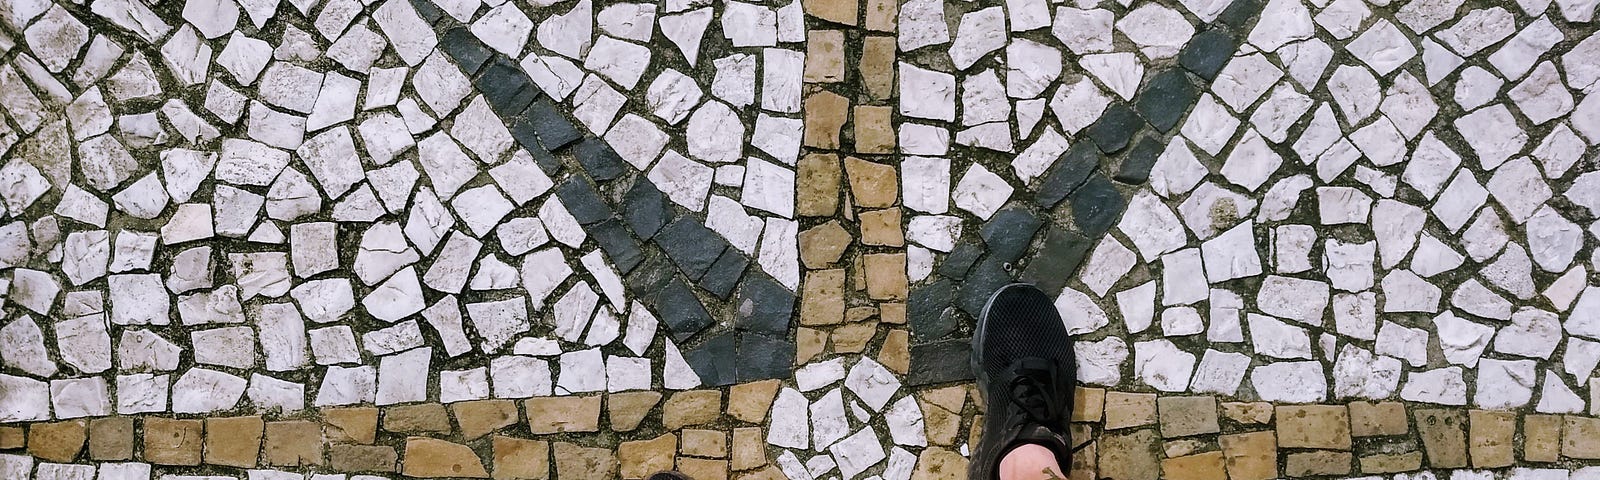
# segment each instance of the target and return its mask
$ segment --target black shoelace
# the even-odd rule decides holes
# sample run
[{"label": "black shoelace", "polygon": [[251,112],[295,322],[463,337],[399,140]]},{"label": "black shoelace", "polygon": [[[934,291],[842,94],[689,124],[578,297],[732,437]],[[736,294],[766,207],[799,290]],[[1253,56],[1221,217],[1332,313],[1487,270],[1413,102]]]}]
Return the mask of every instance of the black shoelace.
[{"label": "black shoelace", "polygon": [[1057,371],[1055,363],[1041,358],[1025,358],[1018,361],[1012,371],[1012,377],[1009,382],[1010,399],[1028,419],[1035,423],[1054,427],[1061,425],[1062,403],[1061,393],[1054,383]]}]

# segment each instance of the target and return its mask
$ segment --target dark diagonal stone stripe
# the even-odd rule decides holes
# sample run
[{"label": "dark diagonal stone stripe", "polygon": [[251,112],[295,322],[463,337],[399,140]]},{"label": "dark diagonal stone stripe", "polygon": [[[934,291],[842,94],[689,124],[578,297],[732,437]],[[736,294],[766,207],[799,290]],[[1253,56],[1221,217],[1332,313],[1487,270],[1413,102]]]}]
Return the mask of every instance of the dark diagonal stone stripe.
[{"label": "dark diagonal stone stripe", "polygon": [[[439,33],[441,50],[459,66],[507,126],[516,142],[530,153],[548,175],[559,180],[554,193],[624,277],[628,290],[659,316],[669,335],[680,344],[684,358],[707,386],[787,377],[792,373],[795,348],[793,333],[795,295],[735,249],[693,212],[676,208],[642,172],[636,172],[631,182],[624,181],[631,169],[605,141],[584,131],[559,102],[541,92],[514,59],[490,50],[455,19],[446,16],[429,0],[411,0],[420,15]],[[573,164],[566,164],[557,154],[574,158]],[[557,176],[571,167],[564,180]]]},{"label": "dark diagonal stone stripe", "polygon": [[[1119,219],[1128,204],[1117,184],[1142,185],[1177,127],[1229,59],[1261,9],[1257,0],[1236,0],[1217,20],[1191,39],[1178,56],[1179,65],[1150,75],[1131,105],[1116,101],[1038,178],[1037,183],[1018,192],[1022,200],[1016,200],[979,227],[981,242],[965,242],[943,258],[932,279],[910,290],[909,321],[912,334],[910,384],[918,385],[971,379],[969,338],[951,337],[962,331],[961,325],[978,316],[989,295],[1003,285],[1019,280],[1034,283],[1053,295],[1062,291],[1090,250]],[[1060,217],[1071,218],[1070,227],[1045,220]]]}]

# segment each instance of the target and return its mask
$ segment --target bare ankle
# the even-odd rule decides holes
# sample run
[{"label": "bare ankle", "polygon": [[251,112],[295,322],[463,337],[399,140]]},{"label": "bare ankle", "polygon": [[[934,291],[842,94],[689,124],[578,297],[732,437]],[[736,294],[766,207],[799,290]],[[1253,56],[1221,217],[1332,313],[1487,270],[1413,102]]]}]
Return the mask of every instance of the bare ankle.
[{"label": "bare ankle", "polygon": [[1000,480],[1065,480],[1066,476],[1059,465],[1053,452],[1045,446],[1034,444],[1025,444],[1013,448],[1002,457],[998,471]]}]

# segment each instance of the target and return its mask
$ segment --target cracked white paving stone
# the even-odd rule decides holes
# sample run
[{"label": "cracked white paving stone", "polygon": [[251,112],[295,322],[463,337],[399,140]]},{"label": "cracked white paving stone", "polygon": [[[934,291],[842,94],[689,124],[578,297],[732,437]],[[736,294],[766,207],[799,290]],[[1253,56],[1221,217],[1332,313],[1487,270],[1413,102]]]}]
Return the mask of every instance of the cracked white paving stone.
[{"label": "cracked white paving stone", "polygon": [[1194,335],[1205,331],[1205,324],[1196,308],[1188,306],[1179,306],[1166,309],[1162,312],[1161,321],[1163,335],[1170,337]]},{"label": "cracked white paving stone", "polygon": [[421,286],[416,275],[416,267],[408,266],[390,277],[362,299],[362,306],[374,317],[391,323],[418,312],[424,308]]},{"label": "cracked white paving stone", "polygon": [[[1007,65],[1006,86],[1007,95],[1014,98],[1031,98],[1040,96],[1047,87],[1058,79],[1062,70],[1062,62],[1061,53],[1054,48],[1025,38],[1016,38],[1006,48]],[[1021,121],[1020,131],[1025,133],[1030,129],[1028,121]],[[1019,114],[1023,108],[1018,105]]]},{"label": "cracked white paving stone", "polygon": [[1458,317],[1448,311],[1434,318],[1439,344],[1445,358],[1449,363],[1462,365],[1468,368],[1475,368],[1482,353],[1496,333],[1494,328]]},{"label": "cracked white paving stone", "polygon": [[848,426],[841,388],[832,389],[810,405],[810,414],[812,426],[812,448],[816,451],[821,452],[848,434]]},{"label": "cracked white paving stone", "polygon": [[[1241,123],[1211,94],[1204,94],[1194,108],[1189,117],[1180,130],[1186,139],[1210,155],[1217,155],[1233,137]],[[1098,117],[1098,107],[1106,102],[1102,101],[1094,104],[1088,110],[1097,112],[1093,116]],[[1058,111],[1068,107],[1056,107],[1054,99],[1051,106]],[[1087,126],[1093,119],[1081,123],[1081,126]]]},{"label": "cracked white paving stone", "polygon": [[1517,125],[1515,118],[1504,104],[1496,104],[1468,114],[1454,120],[1453,125],[1467,143],[1477,155],[1483,169],[1495,169],[1512,156],[1520,152],[1528,140],[1528,134]]},{"label": "cracked white paving stone", "polygon": [[916,91],[922,93],[912,96],[903,96],[898,99],[900,113],[908,117],[934,120],[955,121],[956,83],[954,76],[946,73],[920,68],[912,64],[901,62],[899,66],[900,84],[900,91]]},{"label": "cracked white paving stone", "polygon": [[1118,385],[1121,381],[1122,364],[1127,360],[1129,353],[1127,344],[1120,338],[1111,335],[1099,341],[1089,342],[1078,342],[1073,346],[1078,362],[1078,373],[1080,381],[1091,384],[1109,386]]},{"label": "cracked white paving stone", "polygon": [[594,75],[588,75],[574,92],[571,102],[575,105],[571,114],[592,133],[596,135],[603,135],[609,128],[616,114],[626,99],[622,94],[611,88],[607,82]]},{"label": "cracked white paving stone", "polygon": [[1332,285],[1336,289],[1351,292],[1359,292],[1369,288],[1374,284],[1373,273],[1376,251],[1376,244],[1372,242],[1356,243],[1348,243],[1335,239],[1329,239],[1324,244],[1323,266]]},{"label": "cracked white paving stone", "polygon": [[1255,353],[1275,358],[1286,359],[1312,359],[1311,339],[1306,329],[1288,324],[1272,317],[1250,313],[1247,318],[1253,341],[1253,348]]},{"label": "cracked white paving stone", "polygon": [[869,358],[861,358],[850,370],[844,381],[844,385],[869,407],[876,411],[881,411],[893,396],[900,388],[900,382],[892,372],[877,362]]},{"label": "cracked white paving stone", "polygon": [[1252,369],[1250,375],[1252,386],[1263,401],[1294,403],[1314,403],[1326,400],[1328,386],[1322,362],[1313,361],[1301,361],[1299,362],[1279,362],[1258,366]]},{"label": "cracked white paving stone", "polygon": [[1161,257],[1163,294],[1160,302],[1164,306],[1191,304],[1207,298],[1209,280],[1204,276],[1203,252],[1196,248],[1186,248]]},{"label": "cracked white paving stone", "polygon": [[952,199],[956,206],[986,220],[992,216],[1001,207],[1014,191],[1013,187],[1001,177],[978,164],[974,162],[963,175],[952,194]]},{"label": "cracked white paving stone", "polygon": [[1144,383],[1162,392],[1173,392],[1184,391],[1189,384],[1197,358],[1191,353],[1182,350],[1166,339],[1158,339],[1134,344],[1134,374]]},{"label": "cracked white paving stone", "polygon": [[906,232],[908,240],[936,251],[948,252],[954,249],[962,230],[962,222],[959,217],[942,215],[920,215],[912,217],[907,223]]},{"label": "cracked white paving stone", "polygon": [[1525,226],[1528,250],[1536,264],[1542,269],[1548,272],[1562,272],[1569,267],[1584,243],[1584,235],[1581,227],[1568,219],[1547,203],[1530,217]]},{"label": "cracked white paving stone", "polygon": [[606,361],[607,392],[617,392],[631,390],[649,390],[651,386],[651,359],[643,358],[609,356]]},{"label": "cracked white paving stone", "polygon": [[1244,301],[1238,294],[1229,290],[1219,289],[1212,289],[1208,301],[1209,310],[1208,315],[1210,324],[1207,329],[1206,336],[1207,340],[1216,343],[1238,343],[1244,341],[1243,331],[1240,319],[1241,313],[1244,309]]},{"label": "cracked white paving stone", "polygon": [[790,388],[783,388],[778,394],[772,405],[772,413],[765,441],[769,444],[780,447],[796,449],[805,449],[809,447],[809,405],[807,399],[800,392]]},{"label": "cracked white paving stone", "polygon": [[1398,388],[1403,368],[1401,362],[1393,357],[1376,355],[1364,349],[1351,344],[1346,344],[1340,350],[1333,367],[1333,393],[1338,398],[1352,398],[1385,399],[1391,397]]},{"label": "cracked white paving stone", "polygon": [[586,345],[597,346],[603,346],[609,344],[619,336],[621,327],[620,322],[610,305],[601,305],[592,318],[589,329],[583,341]]},{"label": "cracked white paving stone", "polygon": [[1146,58],[1157,60],[1175,56],[1184,44],[1188,42],[1195,32],[1194,26],[1179,12],[1158,4],[1145,4],[1125,15],[1117,21],[1116,28],[1137,46]]},{"label": "cracked white paving stone", "polygon": [[490,376],[493,387],[493,397],[498,398],[526,398],[536,396],[549,396],[553,391],[553,384],[548,362],[544,360],[525,356],[506,355],[495,357],[490,364]]},{"label": "cracked white paving stone", "polygon": [[357,346],[355,337],[350,327],[341,325],[308,331],[309,339],[309,346],[316,363],[320,365],[331,365],[343,363],[358,363],[360,359],[360,351]]},{"label": "cracked white paving stone", "polygon": [[1434,37],[1464,56],[1470,56],[1489,46],[1493,45],[1510,36],[1516,29],[1514,15],[1499,6],[1493,8],[1473,10],[1464,15],[1453,25],[1436,33]]},{"label": "cracked white paving stone", "polygon": [[207,413],[233,409],[243,395],[248,384],[245,379],[219,371],[196,367],[188,370],[177,379],[171,387],[172,395],[171,405],[173,413],[186,414]]},{"label": "cracked white paving stone", "polygon": [[1126,100],[1131,99],[1139,85],[1142,79],[1144,71],[1143,64],[1136,55],[1130,52],[1119,52],[1087,55],[1079,59],[1079,65],[1110,88],[1112,92]]},{"label": "cracked white paving stone", "polygon": [[1273,0],[1264,7],[1259,15],[1262,18],[1270,18],[1276,21],[1256,25],[1247,38],[1248,42],[1264,51],[1276,51],[1284,45],[1294,41],[1309,38],[1314,34],[1315,26],[1309,11],[1300,0]]},{"label": "cracked white paving stone", "polygon": [[1250,363],[1249,356],[1241,353],[1229,352],[1224,352],[1208,349],[1202,356],[1191,381],[1189,390],[1198,393],[1213,393],[1225,395],[1234,395],[1246,376]]},{"label": "cracked white paving stone", "polygon": [[1483,359],[1477,370],[1477,381],[1473,394],[1473,405],[1481,408],[1494,409],[1508,409],[1526,405],[1531,399],[1536,380],[1536,363],[1532,360],[1516,360],[1510,361],[1490,359]]},{"label": "cracked white paving stone", "polygon": [[846,478],[855,478],[868,469],[883,461],[887,456],[874,428],[868,426],[829,447],[829,451],[837,462],[841,473]]},{"label": "cracked white paving stone", "polygon": [[1466,313],[1481,317],[1505,321],[1511,319],[1513,307],[1512,303],[1486,287],[1476,279],[1469,279],[1452,293],[1450,301],[1452,306]]},{"label": "cracked white paving stone", "polygon": [[1202,243],[1201,251],[1203,258],[1204,277],[1209,284],[1258,275],[1263,271],[1260,256],[1255,246],[1254,221],[1247,220],[1233,228]]},{"label": "cracked white paving stone", "polygon": [[402,403],[423,401],[427,400],[427,393],[429,376],[416,374],[430,369],[432,347],[423,347],[379,358],[376,399],[374,403],[381,406]]},{"label": "cracked white paving stone", "polygon": [[1257,294],[1257,305],[1262,312],[1276,317],[1288,319],[1312,326],[1319,327],[1323,325],[1323,314],[1328,304],[1330,296],[1328,283],[1318,281],[1273,275],[1266,278]]}]

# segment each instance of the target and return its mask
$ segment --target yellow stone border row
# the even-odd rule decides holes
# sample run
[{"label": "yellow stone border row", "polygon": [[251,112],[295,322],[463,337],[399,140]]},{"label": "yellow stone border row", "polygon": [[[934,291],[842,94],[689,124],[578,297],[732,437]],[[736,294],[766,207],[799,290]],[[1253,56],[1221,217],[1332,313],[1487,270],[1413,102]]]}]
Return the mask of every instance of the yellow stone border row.
[{"label": "yellow stone border row", "polygon": [[[639,478],[659,470],[678,469],[701,479],[785,479],[771,459],[778,451],[765,444],[764,426],[779,382],[736,385],[727,391],[630,392],[601,395],[321,409],[282,419],[258,416],[190,418],[124,416],[0,426],[0,454],[24,454],[46,463],[143,461],[168,469],[264,468],[341,473],[397,473],[404,476],[515,479],[582,478]],[[1209,396],[1161,395],[1080,387],[1071,427],[1076,448],[1070,473],[1077,480],[1265,480],[1288,477],[1392,474],[1428,469],[1571,468],[1600,463],[1600,417],[1525,413],[1390,402],[1295,405],[1229,401]],[[909,447],[920,455],[912,478],[960,478],[967,462],[958,452],[977,444],[983,411],[970,384],[915,391],[924,415],[925,446]]]}]

